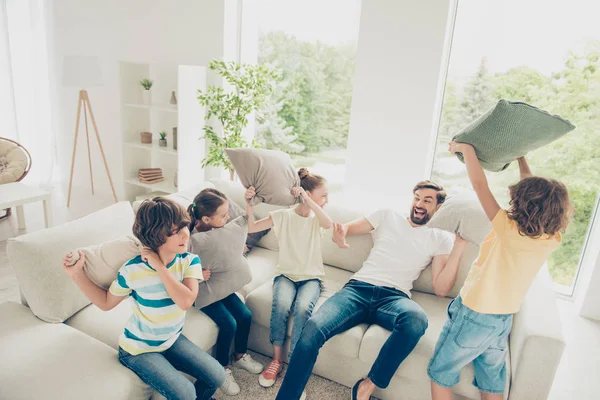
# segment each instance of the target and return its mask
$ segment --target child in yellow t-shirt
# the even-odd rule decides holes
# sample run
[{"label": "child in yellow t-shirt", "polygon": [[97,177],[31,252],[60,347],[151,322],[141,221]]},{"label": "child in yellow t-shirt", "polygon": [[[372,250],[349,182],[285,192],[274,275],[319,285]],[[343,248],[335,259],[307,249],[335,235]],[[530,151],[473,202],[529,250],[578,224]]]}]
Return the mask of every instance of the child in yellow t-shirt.
[{"label": "child in yellow t-shirt", "polygon": [[509,187],[510,206],[508,210],[501,209],[489,188],[485,174],[478,161],[474,148],[470,144],[450,142],[449,147],[450,152],[463,154],[470,181],[492,225],[492,230],[481,244],[479,256],[472,266],[458,297],[451,302],[448,308],[449,318],[444,326],[429,364],[428,372],[431,382],[433,400],[452,399],[451,387],[458,383],[460,370],[472,361],[475,373],[474,385],[481,391],[483,400],[502,400],[506,381],[506,367],[505,362],[509,336],[512,326],[512,315],[518,311],[527,291],[542,265],[562,241],[561,233],[566,229],[572,208],[566,187],[556,180],[532,176],[524,156],[518,159],[521,177],[519,182]]}]

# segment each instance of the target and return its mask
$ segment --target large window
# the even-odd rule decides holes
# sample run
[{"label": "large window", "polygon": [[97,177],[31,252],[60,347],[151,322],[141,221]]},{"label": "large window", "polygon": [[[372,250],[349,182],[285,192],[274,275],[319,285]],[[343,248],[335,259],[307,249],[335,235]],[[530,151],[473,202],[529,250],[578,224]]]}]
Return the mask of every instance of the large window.
[{"label": "large window", "polygon": [[316,0],[295,1],[285,0],[259,0],[259,62],[271,63],[279,70],[281,78],[278,84],[276,98],[264,121],[257,126],[257,138],[265,148],[283,150],[291,155],[296,167],[308,167],[310,171],[324,176],[329,182],[331,198],[340,196],[345,174],[346,152],[353,87],[354,65],[357,45],[361,0],[329,0],[325,2]]},{"label": "large window", "polygon": [[[600,187],[600,24],[596,21],[600,11],[600,3],[583,0],[564,2],[541,0],[510,0],[498,1],[460,0],[456,20],[432,177],[449,188],[470,187],[464,165],[447,152],[447,142],[467,124],[477,118],[500,98],[526,102],[570,120],[577,126],[576,130],[555,143],[526,155],[535,174],[559,179],[566,184],[575,207],[575,218],[570,225],[561,247],[549,259],[549,268],[553,279],[565,292],[570,293],[574,285]],[[518,169],[514,162],[505,172],[487,174],[492,189],[503,206],[508,206],[508,185],[518,180]]]}]

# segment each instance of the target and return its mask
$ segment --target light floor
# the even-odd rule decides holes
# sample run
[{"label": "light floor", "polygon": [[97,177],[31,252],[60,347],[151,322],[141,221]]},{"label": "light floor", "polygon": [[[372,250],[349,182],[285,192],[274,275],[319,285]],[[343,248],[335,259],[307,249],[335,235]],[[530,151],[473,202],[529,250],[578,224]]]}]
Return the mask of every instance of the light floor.
[{"label": "light floor", "polygon": [[[580,317],[576,314],[574,304],[568,301],[559,299],[557,302],[566,341],[566,347],[549,399],[554,400],[593,400],[600,399],[600,322]],[[0,221],[0,303],[7,301],[18,301],[19,297],[17,282],[6,255],[6,239],[20,234],[44,228],[42,203],[24,205],[27,229],[19,233],[15,211],[9,220]],[[72,204],[70,209],[66,207],[66,199],[61,189],[57,188],[52,191],[54,218],[54,224],[61,224],[112,204],[112,197],[99,195],[92,196],[89,190],[75,189],[72,198]],[[336,400],[349,398],[349,390],[329,381],[313,376],[308,388],[320,392],[324,385],[331,385],[326,396],[318,396],[319,398]],[[251,398],[256,399],[256,395],[248,393],[243,396],[236,396],[240,400]],[[253,379],[239,375],[239,380]],[[236,375],[244,373],[235,372]]]}]

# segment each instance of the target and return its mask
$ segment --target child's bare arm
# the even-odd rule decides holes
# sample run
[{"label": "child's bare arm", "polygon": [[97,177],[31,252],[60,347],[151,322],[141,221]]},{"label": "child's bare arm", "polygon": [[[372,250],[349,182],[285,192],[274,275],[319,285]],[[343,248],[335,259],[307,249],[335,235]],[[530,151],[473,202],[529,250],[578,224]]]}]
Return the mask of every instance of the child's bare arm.
[{"label": "child's bare arm", "polygon": [[250,205],[250,201],[255,195],[255,190],[252,186],[247,189],[245,194],[246,204],[246,215],[248,219],[248,233],[252,233],[259,232],[272,228],[273,222],[271,216],[266,217],[258,221],[255,221],[253,214],[252,206]]},{"label": "child's bare arm", "polygon": [[454,154],[458,152],[463,154],[464,160],[466,165],[469,178],[473,187],[486,214],[490,221],[492,221],[499,211],[500,207],[490,189],[488,183],[486,176],[478,160],[473,146],[463,143],[449,142],[449,151]]},{"label": "child's bare arm", "polygon": [[115,296],[110,292],[99,287],[88,278],[84,271],[83,267],[85,263],[85,255],[81,252],[79,252],[79,260],[73,265],[71,265],[71,254],[66,255],[63,261],[63,268],[65,271],[77,285],[91,302],[103,311],[107,311],[112,309],[118,305],[127,296]]},{"label": "child's bare arm", "polygon": [[329,229],[334,226],[332,220],[323,209],[323,208],[316,204],[303,188],[299,187],[294,187],[292,190],[292,195],[295,197],[302,196],[303,199],[318,218],[321,227],[325,229]]},{"label": "child's bare arm", "polygon": [[520,178],[521,180],[526,178],[529,177],[533,176],[533,175],[529,166],[524,156],[517,159],[520,171]]}]

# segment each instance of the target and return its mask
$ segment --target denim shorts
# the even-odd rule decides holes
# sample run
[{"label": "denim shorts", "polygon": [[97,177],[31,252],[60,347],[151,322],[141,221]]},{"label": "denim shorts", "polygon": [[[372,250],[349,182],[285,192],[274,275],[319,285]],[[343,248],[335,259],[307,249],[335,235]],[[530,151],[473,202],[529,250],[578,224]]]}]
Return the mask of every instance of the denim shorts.
[{"label": "denim shorts", "polygon": [[473,383],[480,391],[493,394],[501,394],[505,391],[506,379],[506,360],[508,349],[508,336],[512,327],[512,314],[484,314],[473,311],[462,303],[462,299],[459,295],[449,304],[447,312],[449,317],[443,328],[428,367],[428,374],[431,380],[442,387],[452,387],[459,382],[460,370],[473,361],[475,378]]}]

